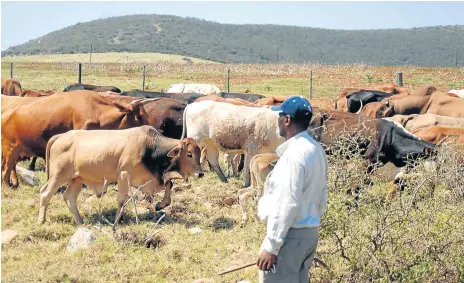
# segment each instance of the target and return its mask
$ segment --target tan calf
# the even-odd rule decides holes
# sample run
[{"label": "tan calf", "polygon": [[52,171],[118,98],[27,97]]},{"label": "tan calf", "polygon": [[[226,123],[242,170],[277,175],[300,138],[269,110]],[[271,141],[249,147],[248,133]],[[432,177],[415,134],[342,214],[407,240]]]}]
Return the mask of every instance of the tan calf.
[{"label": "tan calf", "polygon": [[172,185],[172,180],[181,178],[187,180],[188,176],[202,177],[203,173],[200,165],[200,149],[192,139],[178,140],[164,137],[150,125],[123,130],[74,130],[54,136],[47,142],[46,158],[48,181],[40,188],[40,206],[38,222],[44,224],[46,216],[46,210],[52,196],[56,193],[60,186],[67,182],[68,186],[63,196],[70,210],[74,215],[77,223],[82,225],[83,221],[77,209],[76,201],[84,183],[98,195],[104,193],[104,181],[111,182],[118,182],[118,191],[117,195],[118,209],[116,223],[120,216],[122,206],[128,194],[129,186],[144,186],[142,192],[153,194],[165,189],[164,199],[156,204],[156,210],[163,209],[171,203],[170,192]]}]

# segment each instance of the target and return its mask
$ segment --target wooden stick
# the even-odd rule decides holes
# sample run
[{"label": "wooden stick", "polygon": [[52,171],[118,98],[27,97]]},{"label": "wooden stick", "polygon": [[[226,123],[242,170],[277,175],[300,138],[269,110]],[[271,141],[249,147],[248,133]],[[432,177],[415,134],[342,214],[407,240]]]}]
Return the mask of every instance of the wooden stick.
[{"label": "wooden stick", "polygon": [[219,273],[218,274],[218,275],[222,275],[236,271],[252,266],[257,264],[257,262],[255,261],[248,263],[244,265],[237,267],[226,270]]}]

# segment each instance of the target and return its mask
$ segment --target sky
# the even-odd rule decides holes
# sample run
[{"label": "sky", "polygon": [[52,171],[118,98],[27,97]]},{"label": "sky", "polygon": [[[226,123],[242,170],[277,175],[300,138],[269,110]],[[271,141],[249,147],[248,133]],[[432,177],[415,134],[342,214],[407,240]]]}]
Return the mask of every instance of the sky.
[{"label": "sky", "polygon": [[136,14],[159,14],[196,17],[221,23],[244,24],[273,24],[347,30],[366,29],[408,28],[441,25],[464,25],[464,2],[287,2],[251,2],[247,1],[233,2],[102,2],[80,2],[74,1],[51,2],[1,1],[1,51],[11,46],[21,44],[44,35],[50,32],[81,22],[85,22],[102,18]]}]

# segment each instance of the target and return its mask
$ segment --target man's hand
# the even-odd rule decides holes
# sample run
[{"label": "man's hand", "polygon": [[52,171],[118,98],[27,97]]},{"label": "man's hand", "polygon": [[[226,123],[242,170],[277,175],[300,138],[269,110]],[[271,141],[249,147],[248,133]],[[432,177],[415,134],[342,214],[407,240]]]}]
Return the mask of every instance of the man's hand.
[{"label": "man's hand", "polygon": [[263,250],[260,254],[258,260],[257,265],[260,270],[265,271],[269,271],[271,268],[274,262],[276,255],[273,254],[268,252],[265,250]]}]

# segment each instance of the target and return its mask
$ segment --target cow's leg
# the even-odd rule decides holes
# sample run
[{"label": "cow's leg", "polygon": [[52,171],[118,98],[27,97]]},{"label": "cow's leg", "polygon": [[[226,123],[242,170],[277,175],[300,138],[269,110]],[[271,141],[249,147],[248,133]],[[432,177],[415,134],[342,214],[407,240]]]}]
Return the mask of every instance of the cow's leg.
[{"label": "cow's leg", "polygon": [[249,187],[251,182],[250,171],[250,166],[251,160],[256,153],[256,151],[254,150],[247,150],[245,154],[244,167],[244,175],[243,173],[244,186],[245,188]]},{"label": "cow's leg", "polygon": [[[2,172],[2,179],[3,181],[6,185],[8,187],[12,186],[13,187],[17,187],[18,185],[16,175],[16,171],[15,169],[17,161],[19,157],[19,152],[20,151],[15,148],[10,148],[10,149],[6,151],[4,164],[5,163],[4,169]],[[15,179],[15,183],[14,185],[11,181],[11,177],[12,173]]]},{"label": "cow's leg", "polygon": [[129,188],[128,179],[128,174],[125,170],[119,174],[118,183],[117,201],[118,203],[118,210],[116,214],[116,217],[113,229],[115,229],[115,227],[118,223],[120,219],[121,218],[123,205],[128,195]]},{"label": "cow's leg", "polygon": [[158,211],[162,209],[163,209],[171,204],[171,189],[173,185],[171,180],[165,186],[165,191],[164,196],[161,202],[158,202],[155,206],[155,210]]},{"label": "cow's leg", "polygon": [[63,193],[63,198],[71,212],[74,214],[75,218],[77,224],[83,224],[83,221],[81,216],[78,211],[77,204],[77,200],[78,196],[82,189],[82,181],[76,178],[70,181],[69,180],[68,186],[64,194]]},{"label": "cow's leg", "polygon": [[235,156],[233,158],[232,163],[233,177],[237,177],[238,175],[238,169],[241,159],[241,154],[235,154]]},{"label": "cow's leg", "polygon": [[40,192],[39,214],[38,219],[38,223],[41,224],[45,223],[46,217],[46,213],[47,207],[51,199],[56,193],[62,184],[66,182],[66,180],[64,174],[53,174],[47,182],[41,187]]},{"label": "cow's leg", "polygon": [[207,159],[210,165],[217,174],[221,181],[225,183],[227,183],[227,179],[221,169],[219,163],[218,159],[219,155],[219,151],[217,147],[213,145],[207,145]]},{"label": "cow's leg", "polygon": [[29,170],[34,171],[37,169],[35,168],[36,166],[37,157],[35,155],[34,158],[33,156],[30,164],[28,168]]},{"label": "cow's leg", "polygon": [[252,197],[252,193],[254,192],[250,191],[247,187],[247,189],[242,189],[238,191],[238,197],[239,203],[241,207],[242,215],[242,224],[246,224],[246,223],[248,219],[247,210],[247,206],[248,200]]}]

